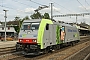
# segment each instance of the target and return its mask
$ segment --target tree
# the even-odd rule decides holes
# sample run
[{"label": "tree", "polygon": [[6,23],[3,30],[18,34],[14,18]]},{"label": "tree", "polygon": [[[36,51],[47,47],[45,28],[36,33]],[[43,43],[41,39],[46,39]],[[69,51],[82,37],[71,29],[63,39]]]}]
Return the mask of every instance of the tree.
[{"label": "tree", "polygon": [[37,12],[30,16],[32,19],[41,19],[42,17],[41,13],[39,12]]},{"label": "tree", "polygon": [[22,22],[22,19],[19,19],[21,18],[16,16],[14,20],[15,20],[14,23],[17,22],[17,26],[13,26],[15,30],[17,33],[18,34],[20,30]]},{"label": "tree", "polygon": [[31,19],[27,16],[23,18],[23,20],[27,20]]},{"label": "tree", "polygon": [[44,13],[44,15],[40,15],[42,14],[39,12],[37,12],[30,16],[31,18],[32,19],[42,19],[40,18],[50,19],[50,17],[48,13]]},{"label": "tree", "polygon": [[15,17],[15,20],[18,20],[18,25],[14,27],[16,32],[19,33],[20,31],[21,26],[23,21],[25,20],[29,20],[29,17],[27,16],[22,19],[19,18],[21,17]]},{"label": "tree", "polygon": [[16,16],[14,20],[16,21],[21,19],[19,18],[21,17]]},{"label": "tree", "polygon": [[50,19],[50,17],[48,13],[45,13],[44,16],[45,19]]}]

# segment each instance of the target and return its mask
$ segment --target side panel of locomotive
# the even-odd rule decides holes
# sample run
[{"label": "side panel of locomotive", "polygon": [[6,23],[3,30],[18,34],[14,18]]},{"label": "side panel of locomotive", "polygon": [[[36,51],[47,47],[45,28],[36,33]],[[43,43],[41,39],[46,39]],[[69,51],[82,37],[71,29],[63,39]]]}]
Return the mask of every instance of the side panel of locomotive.
[{"label": "side panel of locomotive", "polygon": [[67,27],[66,25],[65,30],[65,42],[77,41],[80,40],[79,32],[77,28],[75,27]]},{"label": "side panel of locomotive", "polygon": [[[70,42],[70,43],[74,42],[78,42],[80,39],[79,33],[78,29],[74,26],[72,26],[68,24],[55,22],[54,23],[53,25],[56,25],[56,44],[62,44]],[[54,33],[54,35],[55,35],[55,34]]]}]

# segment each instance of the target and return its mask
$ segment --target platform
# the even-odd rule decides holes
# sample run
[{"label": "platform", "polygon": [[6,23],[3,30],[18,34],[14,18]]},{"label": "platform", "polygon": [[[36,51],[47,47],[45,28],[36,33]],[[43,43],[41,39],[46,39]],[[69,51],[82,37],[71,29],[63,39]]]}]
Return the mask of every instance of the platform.
[{"label": "platform", "polygon": [[0,48],[2,48],[13,47],[17,44],[15,43],[19,41],[18,40],[16,41],[0,41]]}]

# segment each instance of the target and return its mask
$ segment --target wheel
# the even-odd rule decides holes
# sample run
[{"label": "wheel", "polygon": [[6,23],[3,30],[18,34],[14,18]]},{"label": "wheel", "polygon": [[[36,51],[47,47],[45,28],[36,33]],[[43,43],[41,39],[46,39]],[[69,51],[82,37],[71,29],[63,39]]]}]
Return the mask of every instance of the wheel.
[{"label": "wheel", "polygon": [[16,51],[19,51],[20,49],[20,44],[16,44]]},{"label": "wheel", "polygon": [[61,49],[60,48],[60,45],[57,45],[57,50]]},{"label": "wheel", "polygon": [[57,46],[55,46],[57,45],[53,46],[53,50],[57,50]]},{"label": "wheel", "polygon": [[71,46],[74,46],[75,44],[75,42],[73,42],[72,41]]},{"label": "wheel", "polygon": [[48,47],[44,49],[44,53],[47,54],[50,50],[50,48]]}]

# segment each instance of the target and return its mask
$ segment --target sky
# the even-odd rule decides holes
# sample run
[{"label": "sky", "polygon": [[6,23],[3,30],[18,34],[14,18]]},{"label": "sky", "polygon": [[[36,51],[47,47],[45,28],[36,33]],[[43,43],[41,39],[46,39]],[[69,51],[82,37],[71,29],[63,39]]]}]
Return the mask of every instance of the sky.
[{"label": "sky", "polygon": [[[55,15],[59,15],[72,14],[76,14],[89,13],[90,11],[90,0],[0,0],[0,21],[4,22],[5,21],[4,15],[5,17],[5,12],[2,10],[8,10],[7,13],[7,19],[5,20],[10,21],[13,21],[16,16],[20,17],[21,19],[25,17],[25,16],[29,16],[30,18],[30,14],[31,15],[36,12],[33,10],[35,10],[40,6],[46,5],[50,7],[46,8],[45,8],[39,11],[41,14],[44,14],[45,12],[50,14],[48,15],[51,15],[50,5],[51,7],[50,3],[53,3],[53,16]],[[54,20],[55,19],[57,21],[63,21],[69,23],[71,23],[76,22],[76,17],[74,16],[70,16],[72,17],[68,16],[66,17],[53,17]],[[86,15],[82,16],[78,16],[77,18],[77,23],[85,22],[86,23],[90,25],[90,15]]]}]

